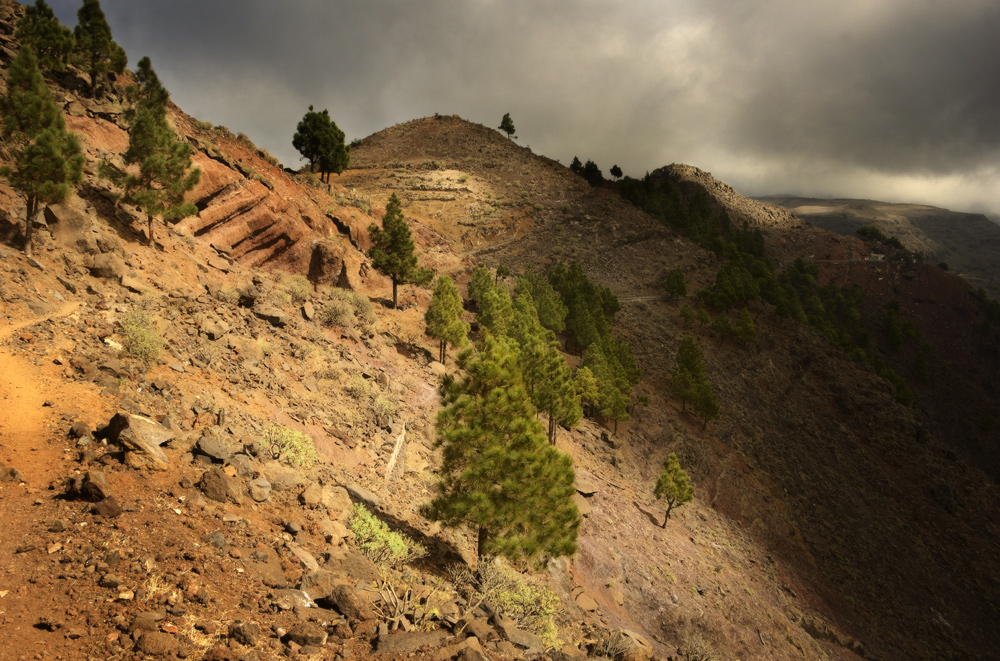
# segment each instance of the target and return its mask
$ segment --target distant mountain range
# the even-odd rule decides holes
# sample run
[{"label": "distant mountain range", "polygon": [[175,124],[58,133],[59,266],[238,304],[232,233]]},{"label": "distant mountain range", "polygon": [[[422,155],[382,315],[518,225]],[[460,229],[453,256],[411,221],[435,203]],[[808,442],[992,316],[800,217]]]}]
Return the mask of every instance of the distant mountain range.
[{"label": "distant mountain range", "polygon": [[994,298],[1000,298],[1000,263],[996,258],[1000,251],[1000,219],[991,219],[984,214],[964,213],[923,205],[889,203],[870,200],[844,199],[823,199],[788,196],[755,197],[755,199],[784,207],[815,226],[844,234],[854,235],[857,228],[864,225],[874,225],[888,235],[897,237],[908,249],[923,254],[928,263],[946,263],[950,270],[960,275],[976,287],[982,287]]}]

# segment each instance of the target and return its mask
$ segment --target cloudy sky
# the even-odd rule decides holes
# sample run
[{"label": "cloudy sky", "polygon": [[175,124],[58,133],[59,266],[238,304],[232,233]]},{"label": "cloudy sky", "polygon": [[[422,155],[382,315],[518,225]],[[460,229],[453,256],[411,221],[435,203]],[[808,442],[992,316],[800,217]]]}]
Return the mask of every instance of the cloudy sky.
[{"label": "cloudy sky", "polygon": [[[699,166],[748,195],[779,194],[856,197],[926,203],[958,210],[1000,213],[1000,51],[996,44],[1000,7],[998,0],[750,0],[336,0],[172,0],[168,2],[102,1],[116,40],[128,51],[130,66],[147,54],[177,103],[189,114],[245,133],[292,168],[302,163],[290,143],[295,126],[310,104],[328,110],[350,141],[400,122],[437,113],[454,114],[493,127],[510,111],[522,145],[568,164],[574,155],[595,160],[606,172],[615,162],[633,177],[674,161]],[[49,0],[65,24],[74,26],[79,0]]]}]

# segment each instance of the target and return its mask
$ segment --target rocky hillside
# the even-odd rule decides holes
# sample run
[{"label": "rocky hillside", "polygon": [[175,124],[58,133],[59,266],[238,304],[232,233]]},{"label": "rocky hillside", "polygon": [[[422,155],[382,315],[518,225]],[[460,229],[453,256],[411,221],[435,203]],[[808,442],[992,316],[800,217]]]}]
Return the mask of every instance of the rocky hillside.
[{"label": "rocky hillside", "polygon": [[881,229],[886,235],[898,238],[908,250],[921,253],[926,261],[932,264],[946,263],[951,271],[960,275],[975,287],[984,287],[993,299],[1000,297],[1000,274],[997,270],[995,256],[1000,248],[1000,227],[982,214],[961,213],[924,205],[887,203],[869,200],[817,199],[784,196],[759,199],[783,207],[817,227],[853,236],[857,228],[866,225],[873,225]]},{"label": "rocky hillside", "polygon": [[[614,188],[592,188],[569,170],[486,128],[448,115],[415,120],[370,136],[352,150],[352,167],[327,185],[282,169],[248,139],[171,110],[175,128],[195,146],[203,181],[192,195],[200,214],[158,232],[156,249],[145,246],[143,222],[95,172],[100,158],[118,159],[128,142],[119,93],[87,100],[80,73],[48,81],[88,153],[87,177],[74,198],[48,212],[31,261],[18,251],[25,204],[0,182],[0,511],[10,533],[0,543],[0,658],[510,658],[843,659],[990,658],[1000,589],[997,549],[996,430],[982,424],[997,405],[995,328],[982,330],[980,305],[956,277],[893,255],[878,265],[857,264],[863,243],[808,226],[780,208],[748,200],[696,168],[674,165],[656,173],[671,186],[703,191],[732,217],[762,230],[777,271],[801,257],[819,266],[821,282],[863,286],[871,335],[888,363],[914,383],[915,405],[898,404],[891,385],[806,325],[778,317],[765,302],[751,304],[761,342],[748,348],[679,318],[681,301],[665,301],[660,283],[667,269],[682,268],[691,294],[711,284],[723,261],[619,198]],[[558,447],[573,457],[583,524],[579,553],[532,574],[559,597],[557,644],[477,603],[448,567],[474,563],[474,541],[465,531],[441,529],[417,513],[430,496],[439,457],[432,447],[439,378],[456,367],[431,361],[435,345],[421,333],[429,292],[404,286],[399,311],[388,307],[389,282],[369,267],[367,230],[393,192],[400,195],[424,264],[463,280],[477,261],[536,271],[573,258],[624,303],[615,323],[634,346],[644,374],[635,394],[649,398],[615,434],[594,419],[558,433]],[[669,396],[674,353],[685,332],[699,338],[723,410],[706,428]],[[378,566],[362,553],[348,526],[353,503],[364,503],[384,521],[428,547],[429,556],[404,567]],[[932,349],[928,383],[914,379],[915,345],[894,352],[878,343],[880,316],[891,298]],[[675,512],[666,528],[651,490],[663,460],[675,451],[696,485],[695,501]],[[311,436],[320,459],[312,468],[290,466],[272,453],[270,441],[281,428]],[[151,364],[124,349],[131,328],[142,321],[164,349]],[[16,49],[11,26],[21,8],[0,4],[0,59],[7,65]]]}]

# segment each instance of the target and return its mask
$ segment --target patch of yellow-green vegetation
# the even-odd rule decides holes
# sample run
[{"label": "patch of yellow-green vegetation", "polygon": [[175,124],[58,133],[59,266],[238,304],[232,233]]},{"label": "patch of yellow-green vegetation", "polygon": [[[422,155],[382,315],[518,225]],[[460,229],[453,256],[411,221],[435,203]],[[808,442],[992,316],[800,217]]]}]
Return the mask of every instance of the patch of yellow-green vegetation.
[{"label": "patch of yellow-green vegetation", "polygon": [[344,392],[354,399],[362,399],[371,396],[372,390],[372,386],[365,378],[358,374],[353,374],[344,387]]},{"label": "patch of yellow-green vegetation", "polygon": [[390,530],[387,524],[376,517],[363,504],[355,503],[352,507],[352,513],[348,526],[354,535],[354,541],[363,554],[378,565],[400,568],[404,565],[427,555],[426,548],[406,535]]},{"label": "patch of yellow-green vegetation", "polygon": [[368,297],[361,293],[338,288],[333,288],[319,318],[321,323],[328,326],[335,325],[344,328],[356,328],[365,335],[370,335],[374,333],[377,316],[373,305]]},{"label": "patch of yellow-green vegetation", "polygon": [[378,395],[373,402],[373,411],[378,418],[387,415],[393,415],[396,411],[396,402],[389,398],[381,395]]},{"label": "patch of yellow-green vegetation", "polygon": [[517,626],[538,634],[548,647],[558,647],[555,615],[560,603],[559,599],[551,590],[521,574],[501,559],[497,558],[491,561],[481,561],[475,574],[464,565],[454,565],[450,569],[455,585],[469,585],[473,593],[469,603],[477,605],[485,601],[502,616],[515,622]]},{"label": "patch of yellow-green vegetation", "polygon": [[313,288],[312,284],[305,276],[298,274],[282,277],[280,282],[281,287],[289,296],[292,302],[300,304],[305,302]]},{"label": "patch of yellow-green vegetation", "polygon": [[352,188],[352,189],[334,195],[334,199],[339,203],[346,206],[351,206],[356,208],[366,215],[371,215],[372,203],[370,196],[363,194]]},{"label": "patch of yellow-green vegetation", "polygon": [[164,347],[164,342],[157,329],[149,312],[150,302],[144,300],[127,312],[120,321],[123,334],[123,346],[130,355],[142,361],[148,365],[158,359]]},{"label": "patch of yellow-green vegetation", "polygon": [[319,458],[311,437],[303,433],[281,425],[272,425],[266,429],[263,441],[266,450],[270,452],[272,456],[293,466],[307,468],[311,467]]}]

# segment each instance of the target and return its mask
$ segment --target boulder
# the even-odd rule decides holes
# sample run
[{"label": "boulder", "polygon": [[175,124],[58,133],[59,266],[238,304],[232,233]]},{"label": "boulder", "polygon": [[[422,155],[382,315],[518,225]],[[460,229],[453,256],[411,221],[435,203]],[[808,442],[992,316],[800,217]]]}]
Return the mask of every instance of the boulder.
[{"label": "boulder", "polygon": [[344,267],[343,255],[345,250],[342,245],[327,241],[317,241],[313,246],[308,273],[308,279],[318,285],[337,285]]},{"label": "boulder", "polygon": [[352,498],[367,505],[371,509],[377,509],[379,505],[379,500],[377,496],[367,489],[355,483],[351,483],[346,486],[346,489]]},{"label": "boulder", "polygon": [[403,653],[414,652],[424,647],[439,647],[449,637],[448,633],[442,630],[424,631],[417,631],[389,633],[387,627],[380,627],[379,634],[375,650],[378,654],[391,653]]},{"label": "boulder", "polygon": [[497,630],[504,640],[508,641],[519,648],[541,652],[544,648],[544,643],[538,636],[520,629],[510,620],[500,617],[496,617],[495,620]]},{"label": "boulder", "polygon": [[90,269],[91,274],[95,277],[109,279],[119,280],[125,275],[126,271],[124,263],[112,252],[94,255]]},{"label": "boulder", "polygon": [[270,483],[273,489],[277,491],[290,491],[295,489],[300,485],[304,484],[308,481],[298,471],[274,461],[269,461],[263,467],[263,474]]},{"label": "boulder", "polygon": [[355,581],[363,581],[374,582],[380,578],[381,573],[378,567],[368,558],[352,548],[342,547],[331,549],[323,568],[329,570],[339,577],[348,578]]},{"label": "boulder", "polygon": [[313,509],[318,508],[322,502],[322,489],[317,483],[311,483],[299,494],[299,502],[308,508]]},{"label": "boulder", "polygon": [[248,484],[248,492],[251,498],[256,502],[263,502],[267,500],[272,490],[272,485],[266,478],[261,476],[254,479]]},{"label": "boulder", "polygon": [[160,446],[174,438],[174,433],[156,422],[146,417],[119,411],[111,420],[107,429],[107,440],[122,445],[126,453],[126,464],[136,468],[152,468],[158,470],[165,470],[170,467],[170,462]]},{"label": "boulder", "polygon": [[377,615],[368,601],[357,594],[353,586],[339,581],[331,587],[330,593],[321,601],[340,612],[344,617],[359,620],[371,620],[376,619]]},{"label": "boulder", "polygon": [[340,545],[344,539],[346,539],[352,535],[351,531],[339,520],[333,519],[326,519],[319,523],[319,530],[326,540],[334,545]]},{"label": "boulder", "polygon": [[232,451],[228,445],[220,436],[218,432],[215,428],[208,428],[203,433],[196,444],[197,449],[204,454],[219,462],[224,462],[232,455]]},{"label": "boulder", "polygon": [[252,460],[247,454],[239,453],[231,456],[226,460],[225,464],[234,468],[238,477],[249,479],[254,477],[255,473]]},{"label": "boulder", "polygon": [[242,496],[238,484],[221,469],[217,467],[209,470],[203,473],[198,485],[207,498],[220,502],[225,502],[229,500],[237,504],[242,503]]},{"label": "boulder", "polygon": [[592,507],[584,496],[579,493],[574,493],[572,499],[582,517],[588,517],[593,511]]},{"label": "boulder", "polygon": [[254,623],[249,623],[238,620],[230,624],[228,634],[231,639],[242,645],[254,647],[260,641],[262,633],[260,626]]},{"label": "boulder", "polygon": [[273,326],[280,328],[287,326],[289,322],[287,315],[277,308],[269,305],[255,305],[253,309],[253,314],[258,318],[269,323]]},{"label": "boulder", "polygon": [[318,624],[314,622],[303,622],[292,628],[286,635],[286,639],[301,646],[315,646],[320,647],[326,644],[328,636],[327,632]]},{"label": "boulder", "polygon": [[351,516],[352,504],[351,498],[347,490],[340,486],[327,485],[322,488],[322,496],[321,501],[331,519],[346,523]]},{"label": "boulder", "polygon": [[303,576],[299,585],[299,589],[307,593],[314,600],[319,600],[328,597],[332,592],[335,585],[335,577],[332,572],[325,570],[316,570],[308,573]]}]

